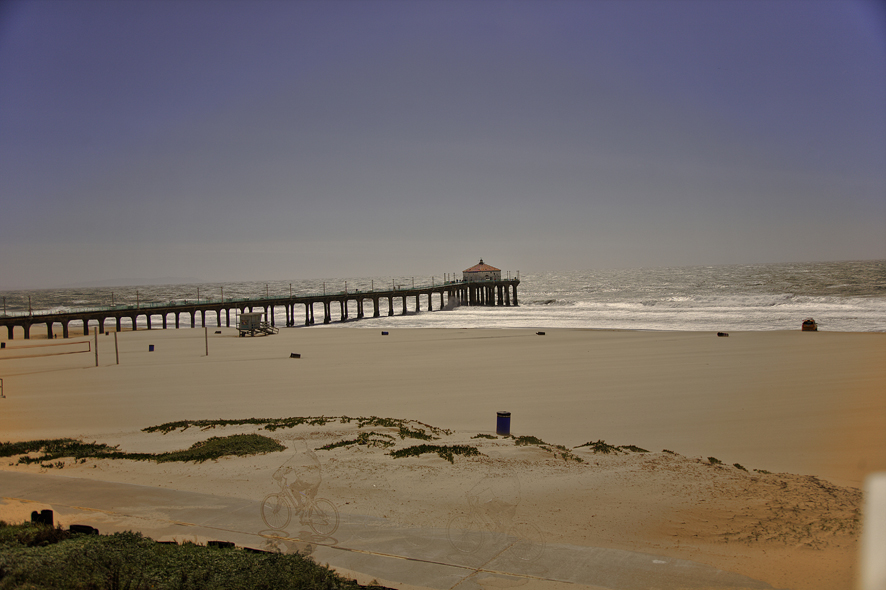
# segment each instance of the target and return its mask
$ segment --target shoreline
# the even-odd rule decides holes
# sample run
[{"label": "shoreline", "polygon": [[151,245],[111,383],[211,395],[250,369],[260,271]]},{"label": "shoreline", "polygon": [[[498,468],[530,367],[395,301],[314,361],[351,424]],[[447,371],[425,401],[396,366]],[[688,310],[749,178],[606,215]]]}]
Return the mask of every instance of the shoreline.
[{"label": "shoreline", "polygon": [[[802,330],[777,328],[765,330],[743,330],[739,329],[719,330],[683,330],[647,328],[587,327],[528,326],[466,327],[438,327],[390,326],[382,324],[384,318],[365,318],[341,321],[337,320],[327,324],[285,326],[281,325],[276,326],[282,331],[323,330],[335,329],[362,330],[400,330],[404,331],[435,330],[489,330],[512,331],[519,330],[540,331],[611,332],[646,333],[703,334],[716,334],[720,332],[727,334],[749,334],[794,333]],[[32,341],[48,340],[61,341],[94,337],[95,325],[91,325],[90,334],[86,336],[80,332],[63,339],[61,325],[53,327],[54,338],[48,338],[45,324],[32,324],[29,339],[24,339],[17,330],[18,337],[10,340],[4,330],[0,330],[0,341],[15,345]],[[105,327],[105,335],[144,332],[158,333],[189,330],[204,331],[203,325],[192,328],[188,326],[164,328],[153,327],[149,330],[146,325],[139,325],[137,330],[124,326],[118,331],[115,326]],[[886,334],[886,330],[855,331],[819,330],[818,333],[853,335]],[[218,326],[206,324],[205,330],[236,330],[236,326]],[[365,325],[373,321],[380,322],[376,325]],[[77,330],[82,333],[82,327]],[[414,311],[407,315],[414,315]]]}]

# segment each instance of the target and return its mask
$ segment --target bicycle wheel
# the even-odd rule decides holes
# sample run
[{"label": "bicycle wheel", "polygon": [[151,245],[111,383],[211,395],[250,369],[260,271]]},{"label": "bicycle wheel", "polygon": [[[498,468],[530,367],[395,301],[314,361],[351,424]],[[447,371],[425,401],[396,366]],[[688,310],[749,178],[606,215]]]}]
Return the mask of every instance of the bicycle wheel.
[{"label": "bicycle wheel", "polygon": [[282,530],[289,524],[291,517],[291,508],[288,501],[283,493],[273,493],[266,496],[263,500],[260,509],[261,518],[270,529],[277,530]]},{"label": "bicycle wheel", "polygon": [[516,539],[509,549],[509,555],[519,560],[529,562],[538,559],[544,551],[545,544],[544,538],[540,530],[534,524],[526,522],[520,522],[513,525],[508,534]]},{"label": "bicycle wheel", "polygon": [[447,534],[449,541],[453,548],[462,553],[473,553],[479,550],[483,544],[485,535],[479,521],[471,515],[465,514],[457,514],[450,519],[447,529]]},{"label": "bicycle wheel", "polygon": [[337,529],[339,525],[339,517],[337,509],[333,503],[326,499],[321,498],[315,500],[311,506],[308,515],[308,521],[310,528],[319,535],[328,537],[332,535]]}]

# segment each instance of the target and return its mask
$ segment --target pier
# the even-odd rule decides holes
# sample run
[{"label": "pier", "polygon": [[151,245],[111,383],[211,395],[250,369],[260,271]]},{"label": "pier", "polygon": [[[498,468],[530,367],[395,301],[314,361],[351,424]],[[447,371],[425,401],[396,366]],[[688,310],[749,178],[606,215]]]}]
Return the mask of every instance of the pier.
[{"label": "pier", "polygon": [[440,285],[351,292],[346,291],[330,294],[271,296],[260,298],[206,300],[194,302],[141,303],[136,305],[119,305],[89,308],[63,312],[21,312],[0,316],[0,326],[5,326],[8,332],[8,340],[14,340],[15,328],[20,328],[24,338],[29,340],[31,326],[46,325],[48,337],[52,338],[54,324],[61,324],[63,338],[69,338],[69,324],[81,322],[83,335],[88,335],[92,326],[104,335],[108,320],[112,321],[117,331],[121,331],[126,323],[137,331],[138,318],[144,317],[147,330],[157,326],[167,329],[171,325],[179,329],[183,321],[193,329],[198,325],[206,327],[206,315],[215,313],[217,326],[231,327],[232,314],[263,310],[269,323],[275,326],[275,312],[278,307],[284,307],[287,327],[302,325],[309,326],[315,324],[315,305],[321,304],[323,324],[330,324],[336,311],[342,322],[367,317],[367,306],[373,318],[380,317],[384,306],[389,317],[394,315],[394,300],[402,300],[401,315],[406,315],[409,302],[414,301],[412,312],[440,310],[453,303],[470,306],[518,306],[517,289],[519,279],[445,282]]}]

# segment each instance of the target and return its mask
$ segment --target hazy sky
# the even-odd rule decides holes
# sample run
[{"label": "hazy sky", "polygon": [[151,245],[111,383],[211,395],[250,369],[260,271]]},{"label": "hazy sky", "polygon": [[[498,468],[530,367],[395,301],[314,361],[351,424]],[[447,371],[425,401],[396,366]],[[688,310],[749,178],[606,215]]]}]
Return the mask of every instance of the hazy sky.
[{"label": "hazy sky", "polygon": [[0,289],[35,288],[128,277],[190,277],[208,280],[258,280],[385,275],[441,275],[484,261],[511,271],[886,258],[886,3],[875,1],[456,1],[151,1],[28,0],[0,2]]}]

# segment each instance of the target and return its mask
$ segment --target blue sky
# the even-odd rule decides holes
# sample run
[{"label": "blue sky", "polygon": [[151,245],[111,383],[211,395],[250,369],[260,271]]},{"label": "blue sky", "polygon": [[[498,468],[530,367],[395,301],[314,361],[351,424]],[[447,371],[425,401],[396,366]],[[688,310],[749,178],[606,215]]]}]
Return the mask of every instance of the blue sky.
[{"label": "blue sky", "polygon": [[383,275],[434,275],[465,269],[481,257],[498,268],[527,271],[886,258],[886,3],[850,1],[444,1],[103,1],[29,0],[0,2],[0,289],[27,289],[128,277],[188,277],[206,280],[260,280]]}]

